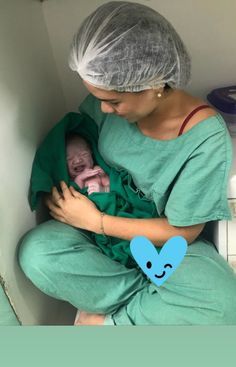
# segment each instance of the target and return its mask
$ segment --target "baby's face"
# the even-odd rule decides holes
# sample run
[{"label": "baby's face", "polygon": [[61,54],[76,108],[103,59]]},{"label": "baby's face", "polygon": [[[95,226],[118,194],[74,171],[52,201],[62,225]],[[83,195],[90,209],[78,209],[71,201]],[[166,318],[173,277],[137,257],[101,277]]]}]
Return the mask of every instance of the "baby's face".
[{"label": "baby's face", "polygon": [[71,178],[75,178],[77,176],[86,169],[90,169],[93,168],[93,161],[90,149],[89,148],[86,143],[82,141],[79,137],[78,139],[74,139],[71,141],[67,143],[66,151],[67,165],[69,173],[71,177]]}]

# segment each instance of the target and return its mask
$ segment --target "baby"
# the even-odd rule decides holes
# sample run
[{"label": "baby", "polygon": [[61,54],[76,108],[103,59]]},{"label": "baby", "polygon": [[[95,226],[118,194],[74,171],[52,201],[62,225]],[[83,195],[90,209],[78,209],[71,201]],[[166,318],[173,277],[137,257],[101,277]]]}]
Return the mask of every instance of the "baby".
[{"label": "baby", "polygon": [[88,194],[95,192],[110,192],[110,182],[109,177],[103,170],[100,166],[94,164],[91,149],[89,145],[86,140],[77,134],[69,134],[66,139],[66,152],[67,166],[70,178],[81,188],[87,187]]}]

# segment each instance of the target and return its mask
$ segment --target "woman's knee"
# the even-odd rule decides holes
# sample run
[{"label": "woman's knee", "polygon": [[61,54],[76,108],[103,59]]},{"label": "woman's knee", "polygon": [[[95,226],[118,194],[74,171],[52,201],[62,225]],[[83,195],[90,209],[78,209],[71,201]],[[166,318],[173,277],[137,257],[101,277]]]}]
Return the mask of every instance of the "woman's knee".
[{"label": "woman's knee", "polygon": [[58,221],[50,220],[50,221],[43,223],[26,233],[19,242],[18,259],[19,263],[26,276],[37,286],[41,289],[45,287],[39,282],[53,282],[53,274],[57,274],[61,265],[61,264],[58,260],[58,256],[64,254],[74,248],[78,242],[81,243],[84,238],[84,234],[72,227],[59,222]]},{"label": "woman's knee", "polygon": [[221,305],[221,309],[222,313],[221,315],[222,319],[222,324],[232,325],[236,325],[236,275],[231,268],[229,268],[224,277],[221,288],[220,292],[219,301]]},{"label": "woman's knee", "polygon": [[36,227],[26,233],[21,239],[19,243],[18,252],[18,261],[21,268],[25,274],[32,282],[38,286],[38,281],[40,278],[40,274],[42,275],[44,272],[44,266],[46,266],[47,254],[45,247],[46,242],[47,242],[42,234],[41,228]]}]

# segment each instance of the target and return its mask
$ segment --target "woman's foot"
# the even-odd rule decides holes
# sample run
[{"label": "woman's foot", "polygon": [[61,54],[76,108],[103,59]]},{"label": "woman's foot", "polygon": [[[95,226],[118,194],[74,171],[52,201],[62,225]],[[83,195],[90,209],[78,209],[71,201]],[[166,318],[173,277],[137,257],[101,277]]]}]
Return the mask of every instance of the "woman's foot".
[{"label": "woman's foot", "polygon": [[75,326],[84,325],[103,325],[105,317],[105,315],[100,314],[96,314],[88,313],[84,311],[78,311],[76,316],[74,324]]}]

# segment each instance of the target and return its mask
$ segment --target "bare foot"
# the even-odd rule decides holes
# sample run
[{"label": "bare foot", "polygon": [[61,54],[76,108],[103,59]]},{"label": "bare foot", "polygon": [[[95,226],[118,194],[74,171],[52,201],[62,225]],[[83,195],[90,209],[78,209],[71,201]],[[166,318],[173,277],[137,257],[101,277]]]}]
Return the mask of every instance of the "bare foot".
[{"label": "bare foot", "polygon": [[76,317],[74,324],[75,326],[84,325],[103,325],[105,317],[105,315],[99,314],[94,314],[88,313],[84,311],[80,311],[78,317]]}]

